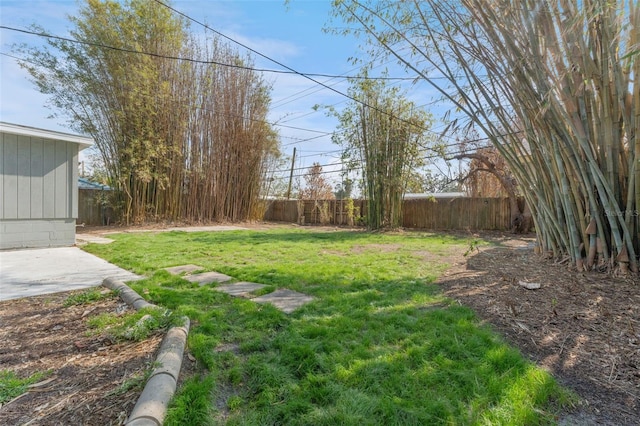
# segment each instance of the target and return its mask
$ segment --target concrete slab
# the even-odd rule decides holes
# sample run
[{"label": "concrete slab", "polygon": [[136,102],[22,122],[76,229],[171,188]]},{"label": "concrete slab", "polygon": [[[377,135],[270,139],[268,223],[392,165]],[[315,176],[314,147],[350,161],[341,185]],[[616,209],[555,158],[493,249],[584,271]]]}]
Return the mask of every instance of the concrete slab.
[{"label": "concrete slab", "polygon": [[194,283],[197,283],[201,286],[215,282],[216,283],[223,283],[232,280],[232,277],[224,274],[212,271],[213,272],[205,272],[203,273],[184,276],[184,279]]},{"label": "concrete slab", "polygon": [[262,284],[247,282],[239,282],[237,283],[230,284],[214,287],[213,290],[214,290],[238,297],[251,297],[251,293],[262,288],[266,287],[266,285]]},{"label": "concrete slab", "polygon": [[115,241],[112,239],[106,238],[94,235],[88,234],[76,234],[76,244],[83,245],[88,243],[103,244],[109,244]]},{"label": "concrete slab", "polygon": [[176,275],[178,275],[186,273],[191,273],[203,269],[203,267],[201,266],[189,264],[190,265],[183,265],[165,268],[164,269],[170,273]]},{"label": "concrete slab", "polygon": [[87,288],[101,285],[104,279],[110,277],[116,278],[122,281],[130,281],[140,279],[141,277],[107,262],[76,247],[60,247],[58,248],[0,251],[0,301],[32,296]]},{"label": "concrete slab", "polygon": [[269,294],[261,296],[252,300],[258,303],[271,303],[277,308],[286,313],[290,313],[307,303],[314,301],[313,297],[292,290],[284,289],[279,289]]}]

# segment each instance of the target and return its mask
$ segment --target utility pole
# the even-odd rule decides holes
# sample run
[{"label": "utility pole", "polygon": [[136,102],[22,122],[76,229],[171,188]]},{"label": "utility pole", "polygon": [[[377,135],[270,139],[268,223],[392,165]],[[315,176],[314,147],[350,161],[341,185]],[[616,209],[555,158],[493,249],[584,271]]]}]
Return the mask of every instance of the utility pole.
[{"label": "utility pole", "polygon": [[292,181],[294,168],[295,162],[296,151],[296,147],[294,147],[293,151],[291,168],[287,194],[287,199],[290,199],[291,192],[292,186]]}]

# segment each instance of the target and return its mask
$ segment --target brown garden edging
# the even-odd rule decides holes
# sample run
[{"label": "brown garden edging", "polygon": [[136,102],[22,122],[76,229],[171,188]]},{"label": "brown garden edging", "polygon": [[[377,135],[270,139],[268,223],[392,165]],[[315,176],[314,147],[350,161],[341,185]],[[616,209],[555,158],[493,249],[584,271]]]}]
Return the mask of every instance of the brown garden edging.
[{"label": "brown garden edging", "polygon": [[[175,326],[169,329],[162,342],[156,360],[158,366],[154,368],[143,390],[125,424],[129,426],[161,426],[167,411],[167,405],[175,392],[190,325],[189,319],[185,315],[182,326]],[[101,285],[118,293],[121,299],[138,310],[147,307],[160,308],[146,301],[126,284],[113,278],[106,278]]]}]

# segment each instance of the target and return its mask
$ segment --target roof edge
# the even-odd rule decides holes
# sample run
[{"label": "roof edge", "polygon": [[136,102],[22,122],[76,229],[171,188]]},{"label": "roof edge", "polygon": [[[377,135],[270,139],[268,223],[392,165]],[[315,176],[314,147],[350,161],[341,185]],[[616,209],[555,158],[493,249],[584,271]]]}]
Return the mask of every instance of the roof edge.
[{"label": "roof edge", "polygon": [[80,145],[80,150],[90,147],[94,144],[94,140],[90,137],[74,134],[38,128],[22,125],[9,123],[0,121],[0,131],[3,132],[26,136],[37,137],[47,139],[61,140],[76,143]]}]

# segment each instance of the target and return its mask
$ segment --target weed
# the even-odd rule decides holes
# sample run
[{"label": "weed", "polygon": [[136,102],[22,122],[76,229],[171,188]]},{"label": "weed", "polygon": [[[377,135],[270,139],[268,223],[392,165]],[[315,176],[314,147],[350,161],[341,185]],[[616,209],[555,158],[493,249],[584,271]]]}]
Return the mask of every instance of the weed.
[{"label": "weed", "polygon": [[109,291],[100,290],[96,289],[92,289],[82,292],[73,294],[66,298],[64,302],[64,307],[68,307],[76,305],[80,305],[89,304],[100,300],[107,299],[113,297],[113,293]]},{"label": "weed", "polygon": [[178,315],[167,310],[152,308],[146,308],[139,311],[130,313],[126,315],[119,315],[112,313],[107,313],[93,317],[88,320],[88,325],[97,333],[108,333],[115,340],[125,340],[142,341],[158,331],[164,330],[173,325],[178,325],[179,319]]},{"label": "weed", "polygon": [[118,396],[123,395],[132,390],[142,390],[146,384],[152,372],[156,368],[160,365],[158,362],[154,362],[148,364],[142,371],[135,374],[130,378],[124,381],[119,387],[114,390],[109,392],[106,396]]},{"label": "weed", "polygon": [[479,248],[478,247],[481,243],[481,241],[477,239],[473,239],[469,244],[469,246],[463,255],[466,257],[467,256],[471,254],[475,251],[479,252]]},{"label": "weed", "polygon": [[29,385],[36,383],[44,378],[50,372],[37,372],[26,378],[21,378],[17,376],[15,372],[8,370],[0,370],[0,406],[5,403],[23,394],[28,390]]}]

